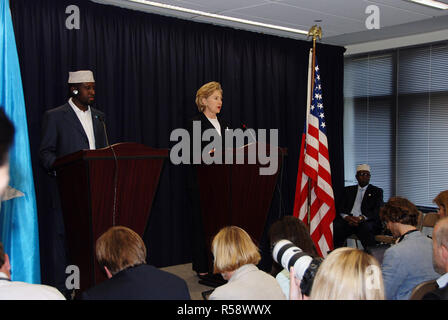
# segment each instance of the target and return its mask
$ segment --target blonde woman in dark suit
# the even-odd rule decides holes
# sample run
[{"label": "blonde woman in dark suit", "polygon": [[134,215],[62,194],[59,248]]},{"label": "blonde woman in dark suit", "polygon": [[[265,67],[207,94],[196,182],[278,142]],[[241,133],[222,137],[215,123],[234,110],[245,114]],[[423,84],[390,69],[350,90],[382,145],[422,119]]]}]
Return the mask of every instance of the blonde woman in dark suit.
[{"label": "blonde woman in dark suit", "polygon": [[[223,90],[219,82],[213,81],[205,84],[198,89],[195,99],[196,106],[199,113],[188,121],[187,127],[191,138],[191,164],[199,151],[202,164],[202,151],[211,142],[205,141],[196,141],[196,145],[200,146],[200,150],[193,150],[194,126],[200,125],[200,139],[206,130],[216,130],[216,134],[221,138],[221,146],[224,146],[225,129],[229,127],[226,121],[219,117],[222,108],[223,94]],[[214,277],[210,274],[207,250],[208,250],[205,239],[204,232],[204,228],[201,213],[199,195],[199,188],[196,174],[195,166],[191,165],[188,171],[188,188],[189,196],[191,201],[192,215],[192,268],[202,280],[211,282],[210,285],[215,285],[223,283],[222,279]],[[209,154],[217,150],[211,149],[207,151]]]}]

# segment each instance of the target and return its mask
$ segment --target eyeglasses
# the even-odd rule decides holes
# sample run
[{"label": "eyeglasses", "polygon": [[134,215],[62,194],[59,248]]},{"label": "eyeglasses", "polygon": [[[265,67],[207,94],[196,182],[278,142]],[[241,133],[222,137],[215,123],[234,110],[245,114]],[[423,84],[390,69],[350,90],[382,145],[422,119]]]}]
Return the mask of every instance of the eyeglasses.
[{"label": "eyeglasses", "polygon": [[362,173],[358,173],[359,176],[370,176],[370,173],[366,172]]}]

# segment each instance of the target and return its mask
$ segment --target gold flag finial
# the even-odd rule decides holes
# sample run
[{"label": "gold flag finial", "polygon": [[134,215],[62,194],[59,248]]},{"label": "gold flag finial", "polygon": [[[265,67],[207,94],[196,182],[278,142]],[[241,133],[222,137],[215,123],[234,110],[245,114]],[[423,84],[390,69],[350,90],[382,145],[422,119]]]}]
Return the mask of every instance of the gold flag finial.
[{"label": "gold flag finial", "polygon": [[320,41],[322,38],[322,30],[320,26],[315,25],[311,27],[308,33],[308,37],[312,36],[314,41],[315,40],[316,40],[318,37]]}]

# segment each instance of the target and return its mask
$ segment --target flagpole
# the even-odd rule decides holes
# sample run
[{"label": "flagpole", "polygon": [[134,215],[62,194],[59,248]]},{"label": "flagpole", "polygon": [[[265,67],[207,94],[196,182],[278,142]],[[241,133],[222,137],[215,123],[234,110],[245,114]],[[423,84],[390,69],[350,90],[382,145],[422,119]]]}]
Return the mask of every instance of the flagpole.
[{"label": "flagpole", "polygon": [[[312,102],[312,98],[314,90],[315,63],[316,51],[316,40],[318,37],[320,41],[322,37],[322,31],[320,26],[315,25],[310,28],[310,29],[308,33],[308,37],[312,36],[313,38],[312,60],[311,77],[311,83],[309,95],[310,97],[310,103]],[[307,213],[307,223],[308,229],[310,229],[310,225],[311,219],[310,215],[311,209],[310,211],[311,201],[311,180],[308,176],[308,190]],[[308,120],[306,123],[308,127]],[[308,128],[305,129],[308,130]],[[307,116],[308,118],[308,113]]]}]

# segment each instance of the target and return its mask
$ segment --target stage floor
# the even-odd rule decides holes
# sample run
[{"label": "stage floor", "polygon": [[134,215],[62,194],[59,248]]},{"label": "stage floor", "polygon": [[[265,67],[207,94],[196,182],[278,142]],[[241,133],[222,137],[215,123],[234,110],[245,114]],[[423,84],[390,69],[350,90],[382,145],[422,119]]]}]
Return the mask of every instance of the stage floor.
[{"label": "stage floor", "polygon": [[196,272],[192,270],[192,266],[191,262],[190,263],[178,265],[161,268],[160,269],[171,273],[176,275],[185,280],[189,289],[190,295],[192,300],[204,300],[201,294],[202,292],[214,289],[213,287],[206,286],[198,283],[199,279],[196,274]]}]

